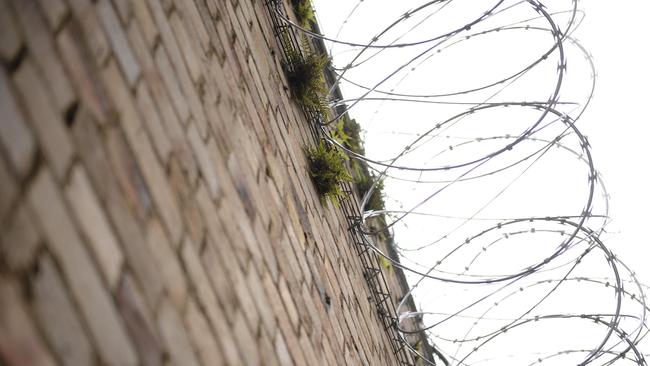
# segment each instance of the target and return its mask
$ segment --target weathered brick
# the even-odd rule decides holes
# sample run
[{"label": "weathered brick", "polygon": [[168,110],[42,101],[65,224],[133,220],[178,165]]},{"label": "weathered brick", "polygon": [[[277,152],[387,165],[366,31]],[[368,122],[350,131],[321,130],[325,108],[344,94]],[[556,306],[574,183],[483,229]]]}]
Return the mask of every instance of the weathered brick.
[{"label": "weathered brick", "polygon": [[202,58],[193,45],[196,39],[189,35],[178,13],[179,12],[173,12],[170,17],[169,20],[171,28],[177,40],[186,65],[193,82],[197,84],[200,84],[204,82],[203,68],[202,65],[206,60]]},{"label": "weathered brick", "polygon": [[268,273],[258,274],[256,270],[252,267],[247,277],[247,286],[256,306],[266,332],[271,333],[275,330],[276,322],[274,314],[272,309],[269,305],[269,301],[265,294],[265,291],[263,285],[264,277],[268,277]]},{"label": "weathered brick", "polygon": [[81,166],[75,166],[72,171],[69,184],[65,192],[69,203],[73,209],[76,217],[104,276],[110,288],[115,289],[124,260],[123,255],[113,231],[95,193],[92,188],[85,172]]},{"label": "weathered brick", "polygon": [[208,235],[205,241],[207,241],[201,256],[201,260],[207,275],[210,278],[212,287],[218,296],[218,300],[227,319],[232,319],[234,315],[235,310],[240,307],[228,269],[226,266],[231,259],[231,253],[229,248],[224,245],[229,245],[222,242],[218,244]]},{"label": "weathered brick", "polygon": [[[135,15],[136,22],[140,29],[146,41],[146,50],[152,50],[157,41],[159,37],[159,33],[148,7],[147,3],[143,1],[136,1],[132,2],[134,17]],[[138,47],[135,44],[134,47]]]},{"label": "weathered brick", "polygon": [[160,118],[159,113],[145,82],[140,82],[136,89],[136,98],[139,110],[140,110],[143,116],[143,121],[152,140],[160,159],[163,164],[167,162],[172,151],[172,147],[166,132]]},{"label": "weathered brick", "polygon": [[300,318],[294,302],[293,297],[289,291],[289,288],[286,282],[281,276],[278,281],[278,289],[281,298],[285,307],[295,331],[297,331],[299,323]]},{"label": "weathered brick", "polygon": [[57,364],[40,337],[31,318],[27,312],[27,305],[22,301],[22,297],[19,291],[18,282],[3,275],[0,278],[0,354],[2,354],[2,361],[8,366],[33,365],[53,366]]},{"label": "weathered brick", "polygon": [[185,322],[189,331],[190,337],[195,348],[203,365],[226,365],[225,361],[221,356],[219,345],[216,342],[207,320],[193,299],[189,300],[185,316]]},{"label": "weathered brick", "polygon": [[19,177],[24,177],[30,168],[37,148],[34,138],[19,108],[16,100],[9,85],[9,81],[3,69],[0,69],[0,139],[7,152],[12,167]]},{"label": "weathered brick", "polygon": [[163,302],[159,311],[157,324],[163,340],[168,350],[172,364],[176,365],[199,366],[196,356],[191,346],[186,329],[183,324],[179,315],[172,305],[167,302]]},{"label": "weathered brick", "polygon": [[65,125],[52,104],[45,85],[38,75],[30,59],[25,59],[14,75],[14,81],[25,105],[27,113],[35,129],[41,146],[44,150],[47,159],[50,163],[58,179],[62,179],[72,158],[73,152],[70,139],[65,129]]},{"label": "weathered brick", "polygon": [[80,22],[87,44],[92,51],[92,54],[97,64],[103,66],[111,54],[111,48],[102,28],[101,22],[100,22],[93,3],[89,0],[68,0],[68,1],[76,19]]},{"label": "weathered brick", "polygon": [[44,77],[46,82],[43,86],[45,90],[50,90],[54,103],[55,108],[61,113],[65,111],[75,98],[74,94],[69,81],[56,52],[52,36],[43,19],[41,13],[35,0],[11,0],[14,6],[23,30],[30,53],[34,55],[33,59]]},{"label": "weathered brick", "polygon": [[197,5],[202,1],[188,0],[175,0],[175,4],[181,13],[187,27],[191,27],[194,31],[192,33],[200,42],[203,52],[207,52],[210,48],[210,38],[200,14]]},{"label": "weathered brick", "polygon": [[103,143],[96,126],[90,119],[89,114],[81,110],[78,114],[74,126],[74,138],[84,166],[94,188],[104,205],[123,246],[125,258],[129,266],[143,286],[143,290],[150,305],[156,304],[163,289],[161,278],[155,263],[150,258],[149,250],[140,225],[144,223],[138,220],[129,209],[106,157],[106,152],[103,148]]},{"label": "weathered brick", "polygon": [[241,349],[241,354],[244,365],[257,366],[261,365],[261,357],[259,349],[256,344],[254,336],[247,324],[241,312],[239,312],[235,317],[233,329],[233,335]]},{"label": "weathered brick", "polygon": [[[275,348],[273,344],[271,338],[264,329],[261,329],[259,334],[257,338],[257,343],[259,344],[260,352],[262,356],[262,364],[266,366],[280,366],[280,363],[275,353]],[[276,330],[274,328],[273,332]]]},{"label": "weathered brick", "polygon": [[172,303],[177,309],[182,310],[185,304],[187,293],[187,286],[184,274],[180,264],[178,256],[172,247],[160,223],[157,219],[152,219],[149,223],[147,233],[147,239],[151,255],[156,262],[161,274],[168,295]]},{"label": "weathered brick", "polygon": [[112,0],[116,7],[120,17],[122,24],[129,24],[133,13],[133,8],[136,2],[128,0]]},{"label": "weathered brick", "polygon": [[153,148],[141,124],[137,112],[134,107],[132,98],[113,62],[108,64],[104,75],[109,93],[120,112],[120,123],[123,128],[129,144],[134,152],[152,195],[166,228],[169,232],[171,241],[174,245],[180,241],[182,232],[182,221],[178,207],[166,179],[161,165],[156,159]]},{"label": "weathered brick", "polygon": [[[177,156],[190,182],[194,183],[198,175],[198,170],[190,148],[188,144],[179,118],[179,114],[174,110],[175,106],[173,101],[171,101],[165,84],[174,83],[173,74],[165,74],[163,70],[158,69],[161,65],[164,67],[171,67],[168,59],[161,60],[162,64],[158,65],[158,59],[154,64],[154,60],[147,50],[143,39],[136,25],[133,23],[129,29],[129,37],[134,46],[136,54],[142,66],[144,80],[150,89],[152,97],[159,112],[164,131],[167,135],[172,146],[173,151]],[[185,104],[185,122],[190,111]],[[165,57],[164,50],[160,51],[161,47],[158,47],[156,53],[163,52],[161,57]],[[164,82],[160,75],[171,78],[171,79]],[[172,93],[178,92],[178,88],[170,90]],[[185,103],[181,96],[180,102]],[[169,163],[165,161],[162,163]]]},{"label": "weathered brick", "polygon": [[151,193],[146,183],[141,170],[138,165],[134,154],[126,141],[126,137],[123,132],[115,126],[111,126],[104,131],[106,152],[114,175],[121,188],[126,200],[131,208],[142,222],[144,222],[153,209],[153,205]]},{"label": "weathered brick", "polygon": [[49,255],[44,254],[39,258],[36,272],[30,276],[30,284],[33,297],[33,305],[35,312],[44,331],[44,335],[57,355],[65,365],[75,365],[82,366],[93,363],[94,353],[91,346],[90,339],[84,330],[73,303],[52,259]]},{"label": "weathered brick", "polygon": [[216,200],[219,189],[219,183],[215,169],[208,152],[206,145],[202,140],[197,129],[193,123],[190,124],[187,132],[190,145],[193,150],[203,178],[209,191],[211,198]]},{"label": "weathered brick", "polygon": [[[27,143],[0,135],[0,262],[7,265],[9,276],[19,275],[25,289],[38,288],[26,305],[32,305],[25,325],[42,332],[57,362],[106,364],[133,361],[145,365],[178,364],[274,365],[333,364],[395,364],[388,341],[373,304],[368,301],[360,263],[349,241],[345,214],[330,204],[322,206],[306,172],[306,161],[300,148],[312,138],[299,108],[290,100],[265,5],[257,0],[171,0],[161,1],[95,0],[28,0],[26,5],[1,0],[0,57],[5,66],[2,114],[18,116],[17,132]],[[60,67],[73,92],[69,107],[61,108],[47,74]],[[69,338],[57,324],[75,316],[81,330]],[[66,346],[88,333],[86,343],[95,347],[84,362],[86,346],[67,352]],[[38,43],[50,42],[40,53],[61,66],[45,65],[31,48]],[[19,28],[26,16],[39,21],[36,36]],[[131,350],[122,353],[113,337],[118,333]],[[30,6],[37,10],[15,21],[17,10]],[[38,315],[59,310],[62,318]],[[110,322],[100,336],[101,317]],[[58,143],[52,143],[48,128],[58,129],[52,135]],[[47,298],[55,306],[43,311]],[[33,272],[40,257],[42,272]],[[389,278],[391,290],[396,282]]]},{"label": "weathered brick", "polygon": [[194,244],[200,245],[204,243],[205,237],[205,221],[196,202],[192,196],[188,195],[188,199],[184,203],[182,210],[186,229],[187,229],[187,234]]},{"label": "weathered brick", "polygon": [[[184,63],[183,57],[176,40],[174,34],[159,2],[154,0],[148,0],[152,13],[160,32],[162,42],[169,55],[170,60],[181,87],[182,94],[186,99],[202,138],[205,138],[207,134],[207,122],[206,117],[195,87],[192,82],[185,64]],[[185,118],[182,122],[188,122]]]},{"label": "weathered brick", "polygon": [[68,8],[66,3],[62,0],[39,0],[40,5],[51,30],[54,31],[58,30],[61,24],[68,13]]},{"label": "weathered brick", "polygon": [[111,4],[110,0],[99,0],[96,6],[99,18],[103,26],[113,49],[113,53],[117,60],[129,86],[133,87],[140,75],[140,68],[127,39],[124,31]]},{"label": "weathered brick", "polygon": [[221,304],[221,310],[217,309],[213,309],[204,306],[204,309],[216,335],[228,365],[234,365],[238,363],[240,359],[237,346],[232,337],[222,337],[218,335],[231,331],[226,320],[233,321],[235,311],[239,308],[232,284],[226,274],[225,261],[221,261],[209,240],[201,257],[202,263],[211,281],[212,286],[216,294],[218,294],[218,299]]},{"label": "weathered brick", "polygon": [[189,108],[186,99],[182,93],[178,79],[173,69],[164,47],[158,47],[155,52],[154,57],[157,68],[162,79],[170,96],[176,111],[182,123],[187,123],[189,116]]},{"label": "weathered brick", "polygon": [[157,337],[153,320],[137,287],[130,275],[126,274],[122,279],[116,297],[119,309],[125,321],[126,327],[140,356],[143,365],[148,366],[155,366],[162,365],[163,361],[163,350],[160,341]]},{"label": "weathered brick", "polygon": [[284,340],[282,333],[278,330],[275,336],[275,351],[279,361],[282,366],[292,366],[295,364],[292,360],[291,355]]},{"label": "weathered brick", "polygon": [[77,21],[72,21],[67,23],[57,36],[56,41],[65,67],[71,77],[74,86],[77,90],[80,100],[84,105],[92,114],[93,118],[97,123],[104,124],[111,112],[108,103],[108,99],[104,89],[100,82],[98,75],[98,68],[93,57],[91,46],[89,46],[83,38],[84,32],[80,25]]},{"label": "weathered brick", "polygon": [[[34,261],[42,236],[38,229],[34,224],[34,217],[32,211],[25,202],[21,202],[20,206],[14,211],[10,218],[8,218],[0,236],[0,257],[3,257],[6,263],[11,270],[18,272],[23,271],[31,267]],[[9,181],[2,179],[3,185],[9,183]],[[3,178],[0,172],[0,179]]]},{"label": "weathered brick", "polygon": [[28,195],[30,203],[33,207],[46,236],[47,242],[55,257],[60,262],[65,277],[71,288],[73,294],[80,306],[82,312],[97,346],[102,360],[106,365],[137,365],[137,358],[123,328],[123,324],[117,313],[108,293],[101,282],[98,272],[94,268],[93,264],[78,235],[70,217],[61,198],[61,193],[56,186],[51,175],[46,169],[42,169],[37,175]]},{"label": "weathered brick", "polygon": [[0,1],[0,58],[6,61],[13,60],[17,55],[22,43],[22,39],[15,21],[15,14],[8,1]]}]

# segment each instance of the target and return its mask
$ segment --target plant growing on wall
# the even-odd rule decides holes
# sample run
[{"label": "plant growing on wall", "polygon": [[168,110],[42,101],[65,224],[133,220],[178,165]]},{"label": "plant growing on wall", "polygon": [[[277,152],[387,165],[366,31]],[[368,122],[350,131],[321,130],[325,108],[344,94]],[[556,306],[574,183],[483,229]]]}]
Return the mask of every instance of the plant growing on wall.
[{"label": "plant growing on wall", "polygon": [[327,91],[323,71],[329,60],[326,55],[318,55],[309,50],[309,46],[304,48],[308,50],[304,56],[297,50],[288,51],[288,61],[285,66],[290,89],[295,100],[307,110],[314,111],[325,117],[329,114],[329,107],[325,98]]},{"label": "plant growing on wall", "polygon": [[310,0],[291,0],[291,4],[297,19],[302,27],[306,27],[309,23],[309,21],[314,20],[315,16],[313,8]]},{"label": "plant growing on wall", "polygon": [[341,190],[340,183],[353,181],[346,169],[345,162],[345,157],[341,151],[323,140],[315,147],[309,147],[306,149],[309,166],[309,173],[315,185],[318,192],[323,199],[330,199],[333,203],[338,204],[338,199],[343,195],[343,191]]}]

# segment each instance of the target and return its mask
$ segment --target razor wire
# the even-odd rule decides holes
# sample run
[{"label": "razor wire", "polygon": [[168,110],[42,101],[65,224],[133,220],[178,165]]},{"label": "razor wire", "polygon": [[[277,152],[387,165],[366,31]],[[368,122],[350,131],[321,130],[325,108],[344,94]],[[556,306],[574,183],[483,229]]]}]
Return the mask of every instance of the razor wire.
[{"label": "razor wire", "polygon": [[[346,15],[334,36],[320,34],[291,20],[277,1],[270,7],[275,29],[289,30],[295,44],[301,36],[324,42],[333,58],[328,71],[336,75],[327,98],[335,113],[332,117],[311,116],[317,127],[315,136],[329,141],[375,173],[375,182],[356,207],[351,225],[361,255],[369,251],[406,272],[411,288],[396,306],[388,306],[387,331],[395,328],[402,342],[393,349],[399,353],[402,347],[428,365],[531,365],[535,364],[646,365],[648,342],[646,287],[603,241],[609,227],[609,194],[592,155],[588,138],[578,126],[595,93],[597,75],[593,57],[573,34],[585,17],[576,0],[539,1],[535,0],[509,1],[436,0],[399,3],[376,0],[359,0],[340,12]],[[367,141],[378,140],[381,146],[364,155],[351,150],[328,134],[329,127],[347,115],[357,116],[368,133]],[[395,232],[397,258],[381,250],[372,239],[376,232],[366,221],[379,215],[387,220],[386,228]],[[386,210],[363,210],[380,181],[387,185]],[[407,335],[425,331],[436,352],[426,356],[406,341]],[[408,300],[419,303],[419,311],[406,310]],[[379,11],[390,3],[397,11]],[[333,92],[340,87],[346,95]]]}]

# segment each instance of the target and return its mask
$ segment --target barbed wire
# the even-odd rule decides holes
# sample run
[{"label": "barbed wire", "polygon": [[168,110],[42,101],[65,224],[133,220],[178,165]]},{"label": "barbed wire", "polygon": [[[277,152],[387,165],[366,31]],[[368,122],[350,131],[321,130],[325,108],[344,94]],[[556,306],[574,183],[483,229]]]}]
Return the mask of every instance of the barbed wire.
[{"label": "barbed wire", "polygon": [[[590,142],[578,125],[595,95],[597,74],[593,57],[574,35],[585,16],[575,0],[541,1],[537,0],[480,2],[455,0],[419,1],[402,11],[385,10],[386,2],[361,0],[338,10],[345,15],[333,36],[320,34],[291,20],[277,5],[273,8],[276,26],[324,43],[334,57],[328,71],[336,76],[329,89],[328,101],[335,115],[315,119],[320,136],[375,172],[373,184],[361,200],[354,226],[360,247],[368,249],[408,274],[411,288],[392,310],[403,347],[427,364],[468,365],[497,364],[624,364],[647,365],[647,305],[644,285],[604,242],[609,219],[609,194],[592,156]],[[328,129],[346,115],[356,116],[367,131],[367,145],[378,139],[381,148],[369,149],[365,155],[334,139]],[[380,249],[373,238],[377,232],[366,221],[374,217],[386,217],[386,229],[396,233],[398,259]],[[389,207],[383,210],[363,210],[381,181],[385,184]],[[411,334],[426,332],[436,354],[424,354],[405,339]],[[414,299],[421,305],[418,311],[408,310],[406,304]],[[447,73],[471,74],[476,69],[475,76],[442,77]],[[376,16],[387,22],[372,29]],[[347,94],[345,100],[334,92],[339,87]],[[387,21],[379,14],[401,14]],[[391,2],[397,8],[410,5]]]}]

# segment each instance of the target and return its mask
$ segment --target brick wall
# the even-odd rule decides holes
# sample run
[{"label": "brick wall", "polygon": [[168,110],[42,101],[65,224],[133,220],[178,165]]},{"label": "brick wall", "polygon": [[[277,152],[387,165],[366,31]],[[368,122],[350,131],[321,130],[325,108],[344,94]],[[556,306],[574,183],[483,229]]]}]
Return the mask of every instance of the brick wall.
[{"label": "brick wall", "polygon": [[387,334],[379,322],[341,211],[330,204],[322,205],[307,174],[303,146],[311,143],[304,116],[289,98],[267,13],[262,0],[0,0],[0,260],[0,365],[395,365]]}]

